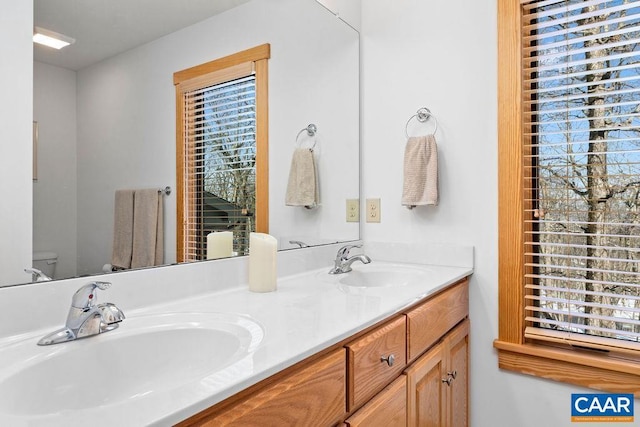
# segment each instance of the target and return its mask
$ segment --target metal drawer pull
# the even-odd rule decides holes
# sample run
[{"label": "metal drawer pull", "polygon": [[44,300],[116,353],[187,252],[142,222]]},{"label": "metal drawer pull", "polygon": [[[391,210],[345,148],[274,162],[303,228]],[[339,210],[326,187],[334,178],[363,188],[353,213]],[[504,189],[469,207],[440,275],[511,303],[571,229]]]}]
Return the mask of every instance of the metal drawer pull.
[{"label": "metal drawer pull", "polygon": [[395,356],[392,354],[390,354],[390,355],[386,357],[382,356],[380,359],[381,362],[387,362],[388,366],[393,366],[395,360]]},{"label": "metal drawer pull", "polygon": [[444,378],[441,380],[442,382],[447,384],[447,386],[451,386],[452,381],[453,383],[453,378],[449,377],[445,378]]},{"label": "metal drawer pull", "polygon": [[453,371],[451,371],[447,372],[447,375],[451,377],[451,378],[455,380],[457,376],[457,371],[455,370]]}]

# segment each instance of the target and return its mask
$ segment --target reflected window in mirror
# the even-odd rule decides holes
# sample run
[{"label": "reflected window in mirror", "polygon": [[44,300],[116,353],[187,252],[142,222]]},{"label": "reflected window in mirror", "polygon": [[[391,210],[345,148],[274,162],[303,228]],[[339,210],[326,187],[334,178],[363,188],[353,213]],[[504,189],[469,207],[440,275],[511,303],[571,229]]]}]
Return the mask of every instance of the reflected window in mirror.
[{"label": "reflected window in mirror", "polygon": [[[174,83],[176,87],[176,148],[178,195],[177,224],[177,254],[179,262],[248,254],[249,233],[255,231],[268,233],[268,86],[267,63],[270,53],[269,44],[260,46],[174,73]],[[224,237],[220,234],[208,239],[209,233],[228,232]],[[224,246],[212,250],[214,244]],[[233,238],[226,239],[230,232]]]}]

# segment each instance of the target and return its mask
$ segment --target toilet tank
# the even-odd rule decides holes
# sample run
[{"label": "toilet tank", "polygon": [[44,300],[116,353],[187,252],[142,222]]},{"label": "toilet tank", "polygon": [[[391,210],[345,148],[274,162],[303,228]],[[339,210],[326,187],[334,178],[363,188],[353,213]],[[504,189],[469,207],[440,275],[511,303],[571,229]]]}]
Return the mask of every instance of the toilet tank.
[{"label": "toilet tank", "polygon": [[54,278],[56,264],[57,262],[57,254],[54,252],[41,251],[33,253],[33,267],[43,272],[47,277]]}]

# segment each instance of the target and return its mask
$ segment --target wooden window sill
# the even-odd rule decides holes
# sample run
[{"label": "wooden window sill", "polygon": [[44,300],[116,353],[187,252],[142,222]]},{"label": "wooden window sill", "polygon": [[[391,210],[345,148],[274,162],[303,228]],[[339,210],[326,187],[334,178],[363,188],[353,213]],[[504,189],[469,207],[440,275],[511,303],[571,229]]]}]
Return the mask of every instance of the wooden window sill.
[{"label": "wooden window sill", "polygon": [[587,351],[572,350],[536,344],[518,344],[495,340],[494,347],[498,350],[499,368],[525,374],[610,392],[625,393],[633,393],[636,397],[640,397],[640,363],[607,355],[593,354]]}]

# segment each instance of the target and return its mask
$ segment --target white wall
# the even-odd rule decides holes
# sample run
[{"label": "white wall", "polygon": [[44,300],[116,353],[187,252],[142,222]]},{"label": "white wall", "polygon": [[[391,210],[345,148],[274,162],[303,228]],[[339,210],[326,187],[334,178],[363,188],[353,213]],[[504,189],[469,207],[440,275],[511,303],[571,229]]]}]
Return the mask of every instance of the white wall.
[{"label": "white wall", "polygon": [[[269,62],[270,212],[270,234],[301,240],[350,236],[358,239],[358,225],[345,222],[345,199],[358,197],[358,163],[353,161],[358,152],[358,74],[357,38],[350,29],[313,1],[285,0],[254,0],[244,5],[78,72],[78,248],[80,273],[98,272],[104,263],[109,262],[111,253],[114,190],[119,188],[175,186],[175,94],[172,78],[174,72],[265,43],[271,43],[271,58]],[[322,207],[311,211],[284,206],[285,189],[296,133],[310,123],[315,123],[319,130],[318,149]],[[175,262],[175,192],[165,200],[165,236],[166,262]],[[350,33],[352,43],[345,43],[345,31]],[[342,57],[351,58],[343,69]],[[115,169],[106,167],[114,162],[120,166]],[[326,15],[326,19],[318,19],[317,12]]]},{"label": "white wall", "polygon": [[[497,284],[496,63],[498,59],[496,48],[495,2],[485,1],[452,2],[448,0],[367,0],[363,5],[363,164],[363,197],[382,197],[382,224],[364,224],[364,234],[368,240],[448,242],[470,244],[476,247],[476,268],[471,287],[471,426],[569,426],[570,393],[583,390],[553,382],[499,371],[492,341],[497,335]],[[0,45],[0,56],[11,59],[0,66],[0,75],[6,83],[3,97],[12,101],[0,103],[0,191],[6,203],[0,203],[0,235],[5,244],[0,245],[0,284],[22,281],[21,266],[31,262],[31,237],[31,170],[29,166],[31,160],[32,82],[31,32],[33,12],[31,2],[3,2],[0,18],[0,34],[12,42]],[[424,104],[438,116],[441,168],[441,202],[439,207],[409,211],[399,206],[404,124],[409,116]],[[164,269],[120,274],[140,278],[163,273]],[[167,56],[180,49],[176,44],[166,47]],[[197,53],[188,66],[202,62]],[[163,145],[156,157],[172,150]],[[92,172],[99,175],[101,171],[97,162]],[[146,123],[152,129],[157,122]]]},{"label": "white wall", "polygon": [[[381,224],[364,224],[365,241],[438,242],[469,244],[475,247],[475,271],[471,283],[471,416],[470,425],[478,427],[570,426],[570,396],[572,392],[584,391],[571,386],[499,370],[492,342],[498,335],[497,266],[497,62],[496,1],[406,0],[367,0],[362,2],[363,90],[363,197],[381,197]],[[428,107],[437,116],[440,170],[440,204],[436,207],[422,207],[410,211],[400,206],[405,122],[421,106]]]},{"label": "white wall", "polygon": [[361,0],[317,0],[317,1],[355,29],[359,31],[361,30]]},{"label": "white wall", "polygon": [[76,72],[39,62],[34,62],[33,88],[34,92],[34,118],[38,123],[38,180],[33,183],[33,251],[45,251],[58,253],[55,278],[71,277],[76,275],[77,243],[76,223],[77,219],[76,184]]},{"label": "white wall", "polygon": [[0,286],[28,281],[30,277],[22,269],[31,266],[32,238],[31,220],[32,216],[32,122],[33,118],[32,99],[32,48],[33,4],[29,1],[3,1],[1,6],[0,23],[0,57],[2,61],[0,68],[0,79],[3,83],[2,103],[0,101],[0,194],[2,198],[0,205],[0,279]]}]

